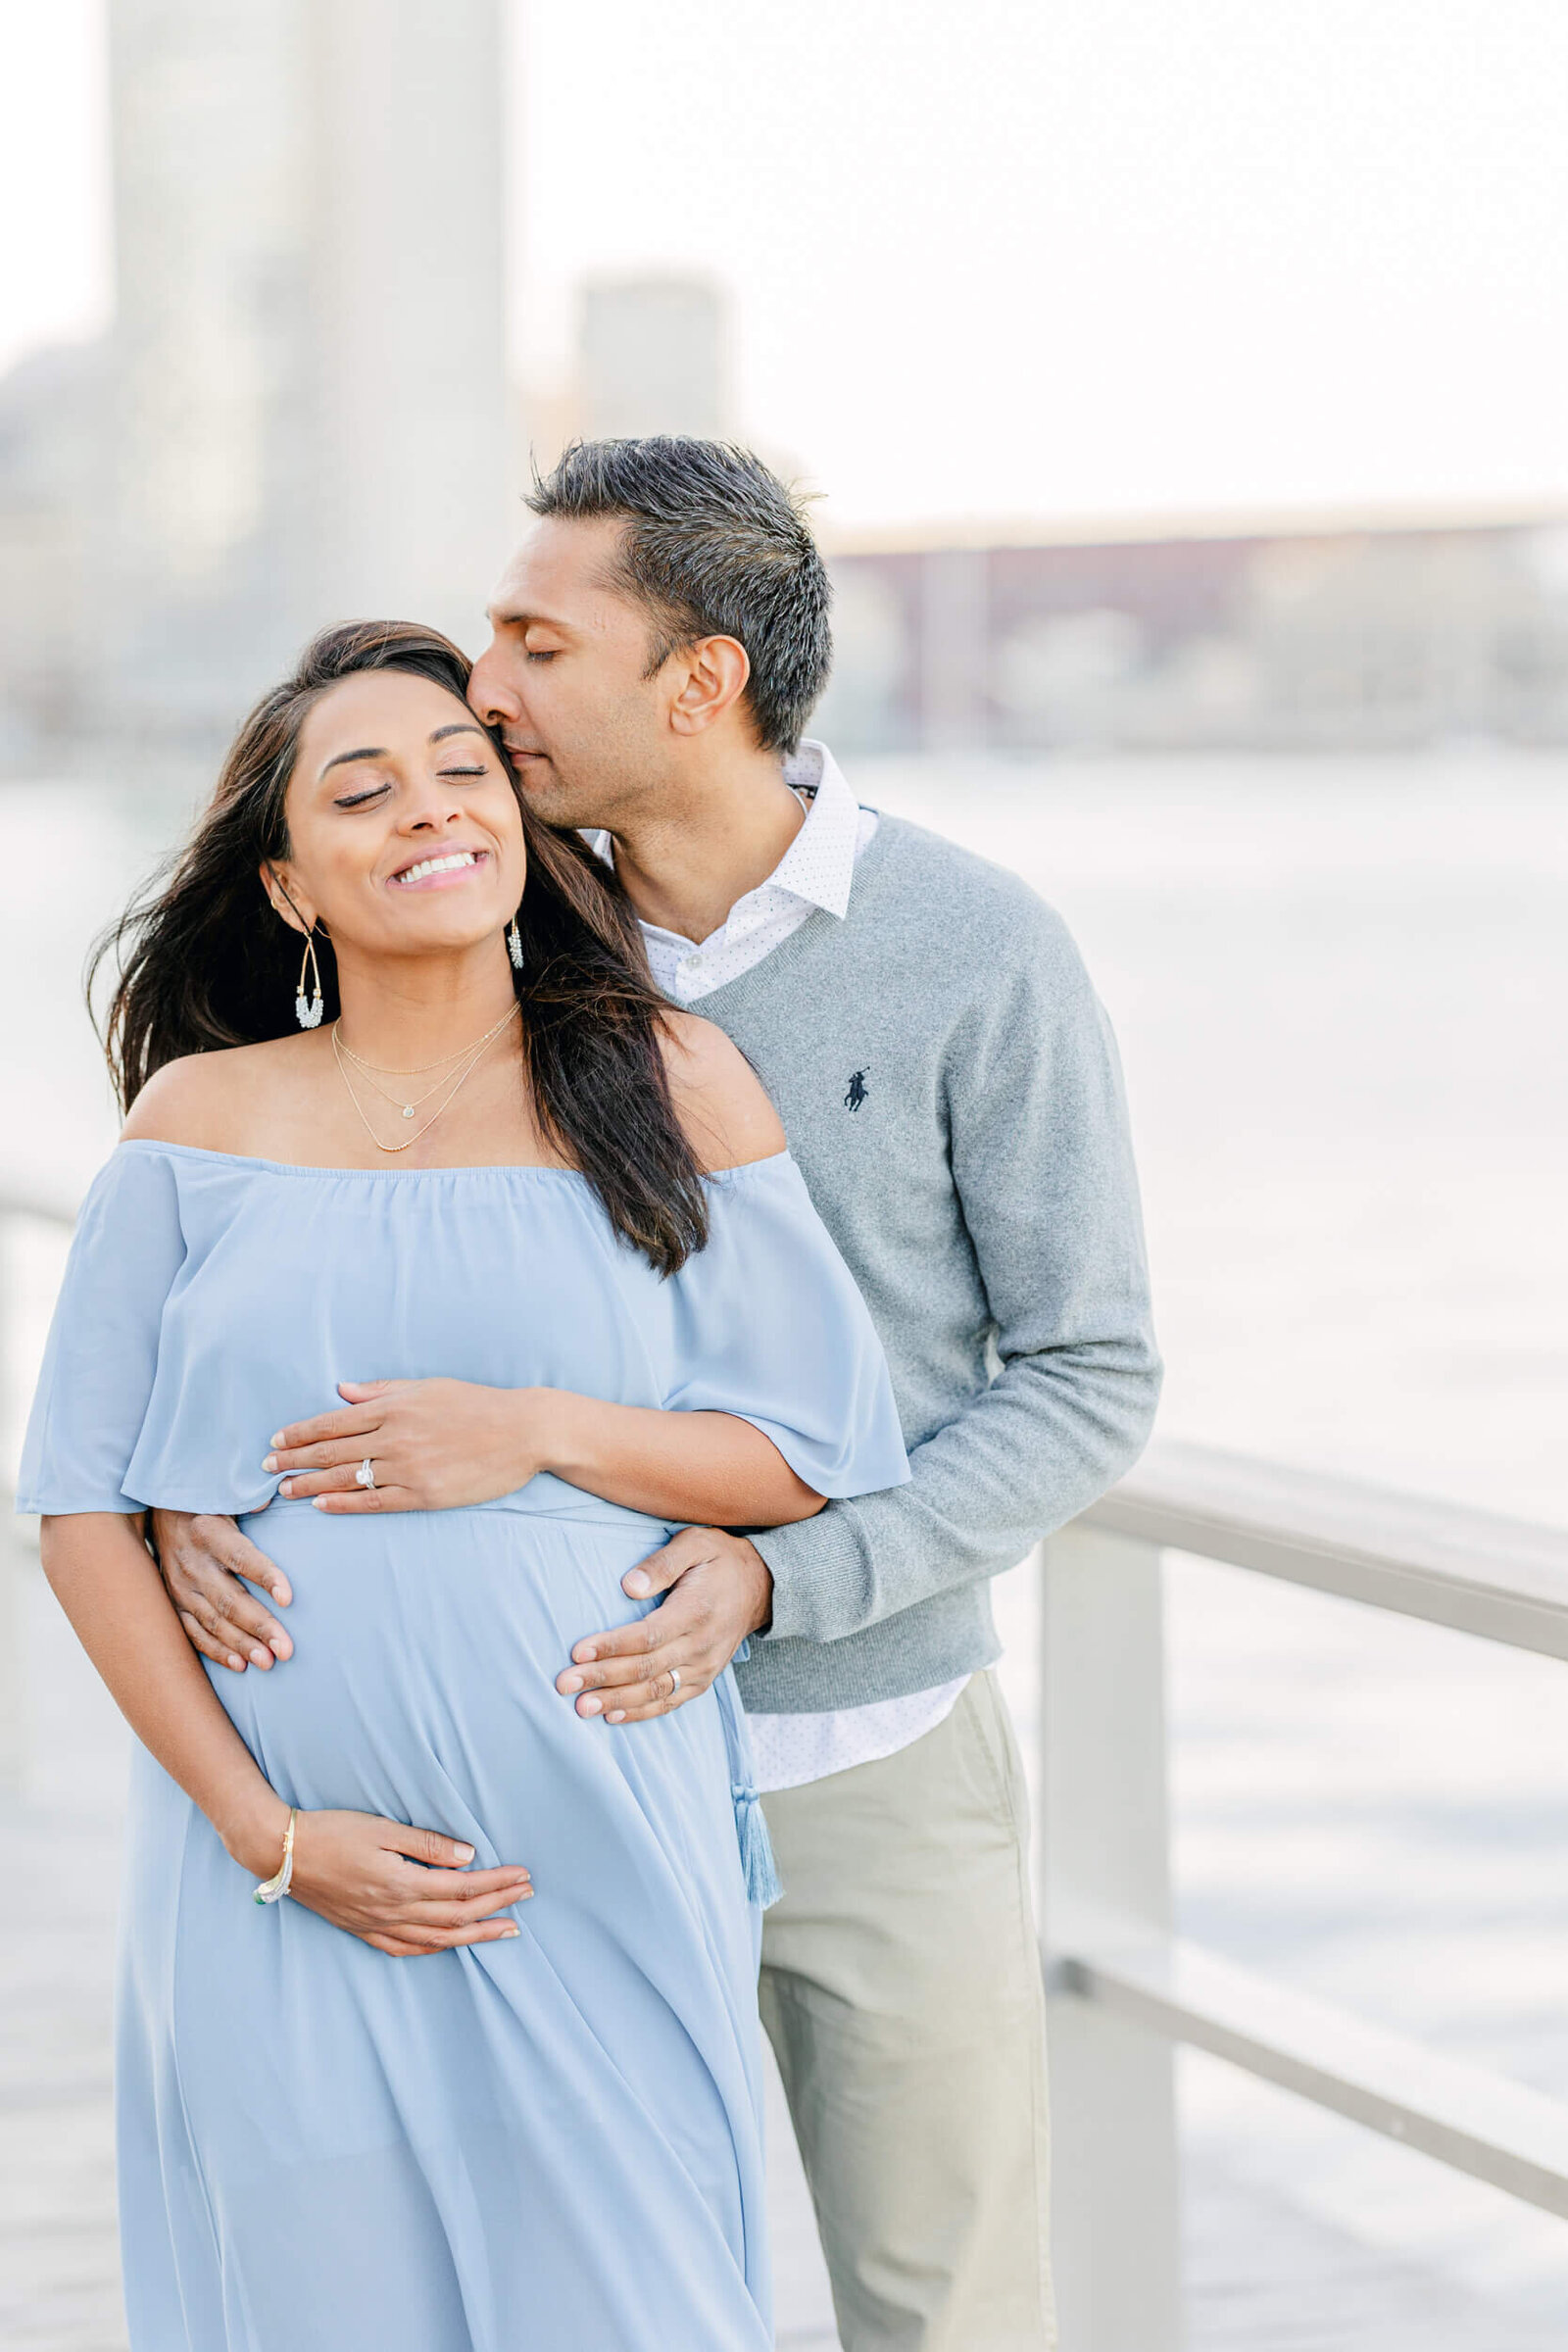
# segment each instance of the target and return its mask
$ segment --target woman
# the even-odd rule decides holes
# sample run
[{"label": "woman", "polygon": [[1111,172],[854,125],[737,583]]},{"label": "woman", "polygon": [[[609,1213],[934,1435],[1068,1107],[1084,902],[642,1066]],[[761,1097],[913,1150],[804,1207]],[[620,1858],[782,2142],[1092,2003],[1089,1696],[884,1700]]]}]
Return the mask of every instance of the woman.
[{"label": "woman", "polygon": [[[46,1572],[137,1737],[119,2022],[120,2185],[127,2307],[136,2351],[617,2352],[746,2352],[769,2341],[755,1984],[759,1913],[772,1875],[731,1676],[661,1718],[608,1732],[562,1703],[552,1679],[583,1632],[636,1614],[618,1581],[675,1523],[774,1524],[907,1476],[884,1364],[857,1291],[813,1215],[759,1083],[721,1033],[665,1007],[639,967],[634,921],[591,855],[540,828],[464,699],[467,662],[433,632],[368,624],[327,632],[246,724],[173,878],[132,917],[109,1042],[128,1119],[83,1209],[27,1437],[22,1506],[41,1512]],[[336,1481],[277,1481],[277,1432],[370,1374],[479,1383],[486,1440],[438,1511],[377,1512],[374,1456]],[[267,1547],[294,1584],[297,1654],[285,1676],[207,1679],[164,1596],[137,1516],[152,1505],[268,1516]],[[234,2017],[270,2021],[266,2066],[239,2055]]]}]

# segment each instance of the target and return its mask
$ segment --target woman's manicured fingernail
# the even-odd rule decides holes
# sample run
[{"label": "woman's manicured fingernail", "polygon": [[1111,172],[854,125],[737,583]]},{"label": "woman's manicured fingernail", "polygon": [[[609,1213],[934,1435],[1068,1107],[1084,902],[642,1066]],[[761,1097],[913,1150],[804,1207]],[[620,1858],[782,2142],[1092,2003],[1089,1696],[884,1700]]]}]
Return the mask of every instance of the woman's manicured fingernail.
[{"label": "woman's manicured fingernail", "polygon": [[275,1453],[270,1452],[264,1458],[263,1469],[270,1473],[275,1472],[278,1466]]},{"label": "woman's manicured fingernail", "polygon": [[245,1667],[245,1660],[236,1653],[229,1653],[227,1660],[228,1667],[232,1670],[243,1671]]},{"label": "woman's manicured fingernail", "polygon": [[460,1865],[466,1865],[474,1859],[474,1848],[466,1842],[456,1842],[455,1849]]},{"label": "woman's manicured fingernail", "polygon": [[647,1576],[640,1571],[635,1571],[628,1574],[624,1580],[624,1589],[631,1596],[640,1597],[646,1595],[650,1588],[650,1582]]},{"label": "woman's manicured fingernail", "polygon": [[601,1712],[603,1702],[596,1696],[591,1695],[582,1699],[579,1703],[578,1711],[584,1715],[593,1715]]},{"label": "woman's manicured fingernail", "polygon": [[293,1490],[293,1482],[286,1479],[280,1483],[279,1494],[285,1497],[291,1497]]},{"label": "woman's manicured fingernail", "polygon": [[269,1442],[270,1446],[274,1448],[281,1446],[284,1443],[284,1432],[273,1433]]},{"label": "woman's manicured fingernail", "polygon": [[583,1678],[580,1674],[569,1673],[564,1676],[559,1687],[564,1694],[572,1695],[583,1688]]},{"label": "woman's manicured fingernail", "polygon": [[514,1925],[509,1925],[502,1930],[500,1939],[507,1939],[518,1937],[520,1931]]},{"label": "woman's manicured fingernail", "polygon": [[273,1662],[272,1656],[270,1650],[258,1646],[253,1648],[250,1654],[251,1662],[265,1669],[270,1669]]},{"label": "woman's manicured fingernail", "polygon": [[625,1720],[625,1710],[613,1710],[606,1717],[607,1723],[617,1724]]}]

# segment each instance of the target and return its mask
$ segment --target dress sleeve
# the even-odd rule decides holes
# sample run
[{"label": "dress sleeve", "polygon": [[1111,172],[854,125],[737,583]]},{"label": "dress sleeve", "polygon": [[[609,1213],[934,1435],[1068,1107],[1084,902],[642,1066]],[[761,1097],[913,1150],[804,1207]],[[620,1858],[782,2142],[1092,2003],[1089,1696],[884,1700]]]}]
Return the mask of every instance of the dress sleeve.
[{"label": "dress sleeve", "polygon": [[174,1171],[168,1157],[144,1147],[122,1145],[95,1179],[80,1211],[52,1323],[24,1446],[17,1508],[48,1514],[130,1513],[143,1506],[122,1488],[152,1393],[163,1308],[185,1256]]},{"label": "dress sleeve", "polygon": [[883,1350],[859,1292],[820,1221],[794,1161],[782,1155],[721,1174],[710,1183],[709,1243],[670,1281],[675,1320],[673,1384],[663,1402],[670,1409],[724,1411],[751,1422],[767,1436],[802,1480],[826,1497],[853,1496],[900,1485],[910,1475]]}]

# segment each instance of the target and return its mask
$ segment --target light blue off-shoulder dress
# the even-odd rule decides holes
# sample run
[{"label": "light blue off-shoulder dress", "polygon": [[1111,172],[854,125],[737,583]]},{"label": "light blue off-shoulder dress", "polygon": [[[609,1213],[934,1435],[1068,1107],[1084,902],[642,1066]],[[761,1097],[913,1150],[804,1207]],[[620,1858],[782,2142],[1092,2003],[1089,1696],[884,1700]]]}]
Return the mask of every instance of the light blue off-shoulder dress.
[{"label": "light blue off-shoulder dress", "polygon": [[357,1807],[473,1842],[477,1867],[525,1862],[538,1891],[515,1911],[518,1939],[396,1961],[289,1901],[265,1909],[204,1817],[143,1750],[135,1750],[118,2012],[119,2182],[127,2313],[135,2352],[746,2352],[770,2342],[756,1995],[759,1915],[742,1851],[761,1831],[732,1676],[662,1719],[617,1729],[580,1716],[553,1685],[578,1638],[641,1614],[618,1581],[669,1530],[543,1475],[499,1502],[438,1513],[338,1518],[281,1500],[261,1464],[275,1428],[335,1405],[338,1380],[444,1375],[498,1386],[551,1385],[629,1404],[730,1411],[754,1421],[817,1492],[839,1497],[899,1483],[908,1475],[884,1361],[863,1304],[786,1154],[712,1179],[710,1243],[668,1281],[615,1239],[592,1190],[575,1173],[528,1168],[320,1171],[136,1141],[120,1146],[83,1206],[28,1432],[20,1504],[46,1513],[126,1512],[149,1504],[231,1513],[291,1579],[294,1659],[267,1674],[212,1671],[213,1687],[278,1795],[303,1807]]}]

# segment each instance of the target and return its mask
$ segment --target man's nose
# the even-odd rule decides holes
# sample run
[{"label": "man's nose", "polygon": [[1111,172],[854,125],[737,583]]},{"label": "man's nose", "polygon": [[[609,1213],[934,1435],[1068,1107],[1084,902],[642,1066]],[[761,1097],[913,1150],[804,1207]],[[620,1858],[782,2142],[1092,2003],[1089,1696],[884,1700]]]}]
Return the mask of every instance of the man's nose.
[{"label": "man's nose", "polygon": [[475,662],[468,681],[467,698],[470,706],[485,723],[494,726],[520,716],[520,704],[514,692],[507,682],[502,664],[493,659],[493,646]]}]

